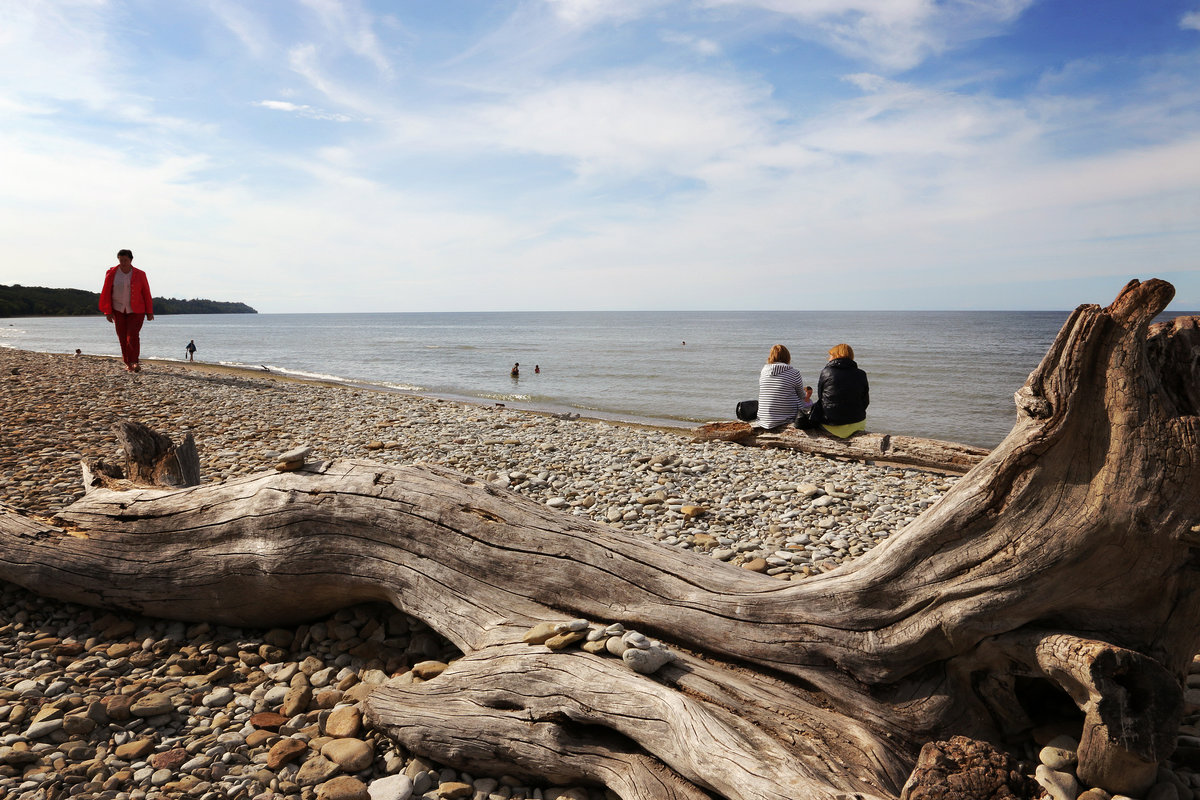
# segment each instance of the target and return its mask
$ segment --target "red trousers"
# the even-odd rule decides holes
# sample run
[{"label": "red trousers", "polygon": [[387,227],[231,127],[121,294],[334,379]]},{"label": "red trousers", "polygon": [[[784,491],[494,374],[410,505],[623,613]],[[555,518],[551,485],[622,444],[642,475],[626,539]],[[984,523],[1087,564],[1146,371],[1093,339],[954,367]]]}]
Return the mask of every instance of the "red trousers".
[{"label": "red trousers", "polygon": [[132,367],[138,365],[140,350],[140,331],[145,320],[145,314],[139,313],[122,313],[114,310],[112,314],[121,349],[122,357],[125,364]]}]

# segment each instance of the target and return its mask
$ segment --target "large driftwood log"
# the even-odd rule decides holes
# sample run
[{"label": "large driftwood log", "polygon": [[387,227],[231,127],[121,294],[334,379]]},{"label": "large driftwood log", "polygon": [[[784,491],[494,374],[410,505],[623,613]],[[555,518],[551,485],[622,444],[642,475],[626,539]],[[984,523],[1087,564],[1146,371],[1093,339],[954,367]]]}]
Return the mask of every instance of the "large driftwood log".
[{"label": "large driftwood log", "polygon": [[705,424],[692,430],[695,441],[723,440],[745,445],[789,449],[831,457],[862,461],[872,461],[931,469],[960,474],[968,472],[989,454],[986,449],[963,444],[917,437],[870,432],[859,432],[844,440],[819,431],[787,428],[775,433],[757,429],[747,422],[719,422]]},{"label": "large driftwood log", "polygon": [[[0,515],[0,576],[50,596],[166,617],[264,626],[296,621],[365,600],[384,600],[432,625],[465,654],[429,683],[380,687],[367,701],[372,721],[414,751],[467,770],[606,784],[624,798],[896,798],[926,742],[962,735],[1003,745],[1063,713],[1081,731],[1080,775],[1111,791],[1138,793],[1150,786],[1157,763],[1170,754],[1182,707],[1181,676],[1200,643],[1200,473],[1200,328],[1195,317],[1147,330],[1174,293],[1168,283],[1134,281],[1109,308],[1079,307],[1018,395],[1019,421],[1010,436],[936,505],[885,544],[835,572],[787,584],[615,531],[442,469],[343,461],[186,489],[95,490],[48,522],[9,511]],[[649,676],[611,656],[523,643],[531,625],[579,618],[602,624],[620,623],[665,641],[677,658]],[[1040,700],[1058,695],[1073,712]]]}]

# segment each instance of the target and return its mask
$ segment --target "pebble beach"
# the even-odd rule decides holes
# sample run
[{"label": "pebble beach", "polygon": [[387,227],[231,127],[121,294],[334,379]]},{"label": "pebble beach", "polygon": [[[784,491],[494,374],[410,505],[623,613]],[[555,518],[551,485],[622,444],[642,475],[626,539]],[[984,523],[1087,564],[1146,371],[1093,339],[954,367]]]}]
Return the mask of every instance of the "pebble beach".
[{"label": "pebble beach", "polygon": [[[718,442],[693,442],[687,431],[611,423],[312,381],[196,363],[144,362],[141,374],[126,373],[118,360],[0,349],[0,504],[50,515],[82,496],[80,459],[123,460],[112,426],[121,419],[138,420],[178,442],[189,431],[195,438],[205,484],[271,469],[284,451],[311,446],[313,459],[366,458],[398,464],[426,462],[456,469],[569,514],[581,515],[673,548],[690,549],[778,580],[801,580],[832,569],[882,543],[941,497],[958,478],[925,471]],[[166,621],[45,600],[13,585],[0,584],[0,798],[141,798],[389,800],[428,798],[595,800],[616,796],[592,786],[532,786],[508,775],[471,776],[406,753],[365,725],[358,704],[372,687],[390,679],[422,680],[458,654],[437,632],[387,606],[356,606],[302,626],[260,631]],[[1163,771],[1160,800],[1191,800],[1200,778],[1183,762]],[[1181,753],[1200,752],[1200,678],[1197,673],[1180,736]],[[1038,768],[1070,776],[1070,743],[1057,741],[1057,765]],[[1084,789],[1062,779],[1061,797],[1073,800]]]}]

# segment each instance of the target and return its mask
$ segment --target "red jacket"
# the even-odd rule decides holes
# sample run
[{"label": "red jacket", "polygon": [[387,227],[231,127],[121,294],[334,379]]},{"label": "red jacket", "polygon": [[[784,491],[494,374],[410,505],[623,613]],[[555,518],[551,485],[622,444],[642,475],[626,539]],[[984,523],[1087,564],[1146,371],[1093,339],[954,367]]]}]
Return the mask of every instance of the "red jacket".
[{"label": "red jacket", "polygon": [[[130,313],[141,313],[153,315],[152,299],[145,272],[132,266],[130,293]],[[112,298],[114,275],[120,265],[111,267],[106,273],[103,288],[99,297],[99,310],[106,315],[113,313]]]}]

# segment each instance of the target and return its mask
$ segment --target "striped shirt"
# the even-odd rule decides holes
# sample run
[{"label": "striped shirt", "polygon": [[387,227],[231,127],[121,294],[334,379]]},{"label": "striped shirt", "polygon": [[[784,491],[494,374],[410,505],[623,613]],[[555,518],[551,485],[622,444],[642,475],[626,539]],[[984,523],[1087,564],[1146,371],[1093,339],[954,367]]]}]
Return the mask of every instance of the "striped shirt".
[{"label": "striped shirt", "polygon": [[809,406],[805,401],[805,385],[800,372],[789,364],[781,363],[768,363],[763,368],[760,375],[758,418],[757,425],[767,429],[794,422],[800,410]]}]

